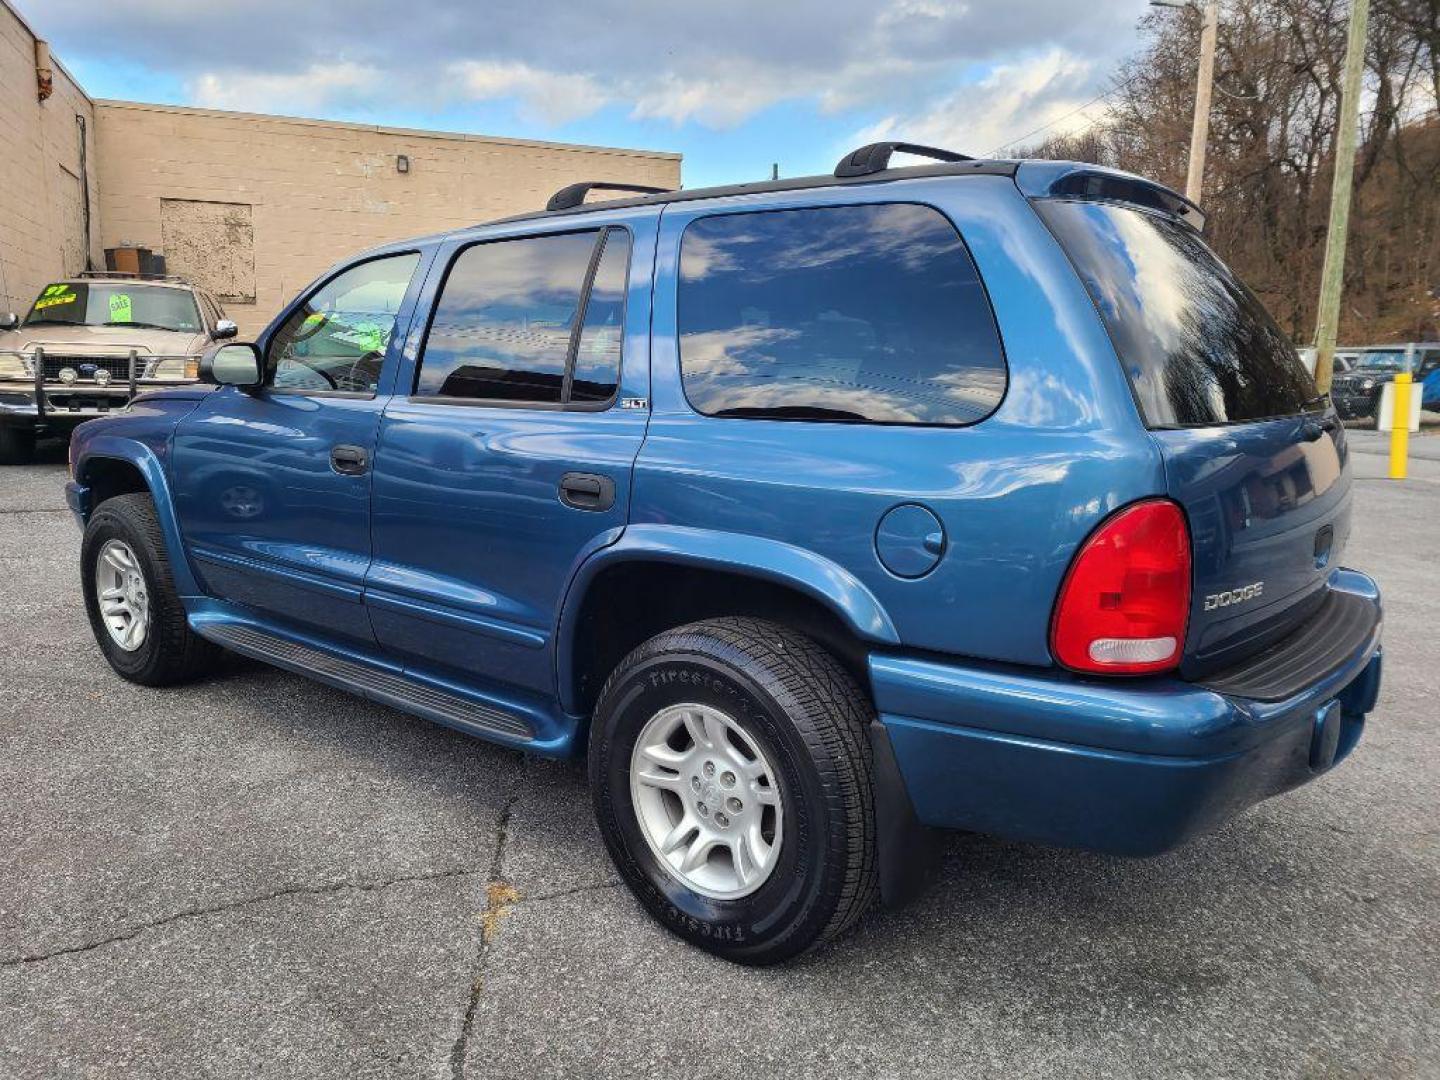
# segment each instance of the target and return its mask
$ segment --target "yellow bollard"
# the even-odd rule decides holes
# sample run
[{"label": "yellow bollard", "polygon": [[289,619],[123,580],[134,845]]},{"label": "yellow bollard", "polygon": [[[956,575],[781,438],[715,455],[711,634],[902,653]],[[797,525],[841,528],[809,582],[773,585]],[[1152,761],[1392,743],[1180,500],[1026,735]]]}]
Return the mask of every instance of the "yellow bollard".
[{"label": "yellow bollard", "polygon": [[1393,382],[1392,407],[1392,426],[1390,452],[1390,479],[1405,479],[1407,475],[1408,442],[1412,375],[1406,371],[1396,375]]}]

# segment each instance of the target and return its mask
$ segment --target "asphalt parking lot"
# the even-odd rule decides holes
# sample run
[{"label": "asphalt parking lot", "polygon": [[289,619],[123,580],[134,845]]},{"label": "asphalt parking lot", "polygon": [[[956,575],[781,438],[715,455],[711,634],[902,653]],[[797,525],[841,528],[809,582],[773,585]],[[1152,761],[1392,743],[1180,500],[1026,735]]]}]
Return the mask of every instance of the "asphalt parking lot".
[{"label": "asphalt parking lot", "polygon": [[908,909],[872,915],[845,941],[783,969],[741,970],[689,949],[656,928],[617,884],[595,833],[582,768],[527,759],[277,671],[240,663],[206,683],[157,693],[114,678],[93,646],[78,597],[78,534],[62,502],[63,448],[38,465],[0,471],[0,1057],[0,1077],[474,1077],[683,1075],[689,1080],[784,1076],[1440,1076],[1440,664],[1435,526],[1440,523],[1440,438],[1420,439],[1409,482],[1384,481],[1380,437],[1356,432],[1357,504],[1349,562],[1375,573],[1387,595],[1386,687],[1356,755],[1326,779],[1255,808],[1216,834],[1159,860],[1128,861],[957,835],[948,839],[940,881]]}]

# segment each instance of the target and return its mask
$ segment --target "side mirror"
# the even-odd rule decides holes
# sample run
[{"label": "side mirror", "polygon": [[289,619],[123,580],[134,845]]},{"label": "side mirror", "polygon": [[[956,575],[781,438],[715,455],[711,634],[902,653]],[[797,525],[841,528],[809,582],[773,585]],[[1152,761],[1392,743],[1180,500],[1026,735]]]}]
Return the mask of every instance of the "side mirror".
[{"label": "side mirror", "polygon": [[0,316],[0,331],[11,331],[17,329],[20,323],[19,316],[13,312],[10,312]]},{"label": "side mirror", "polygon": [[234,321],[227,319],[221,319],[217,321],[214,331],[211,336],[216,341],[232,339],[236,337],[238,333],[238,326]]},{"label": "side mirror", "polygon": [[217,385],[231,385],[243,388],[258,386],[261,381],[260,355],[255,345],[247,343],[218,345],[209,349],[202,356],[198,373],[201,382]]}]

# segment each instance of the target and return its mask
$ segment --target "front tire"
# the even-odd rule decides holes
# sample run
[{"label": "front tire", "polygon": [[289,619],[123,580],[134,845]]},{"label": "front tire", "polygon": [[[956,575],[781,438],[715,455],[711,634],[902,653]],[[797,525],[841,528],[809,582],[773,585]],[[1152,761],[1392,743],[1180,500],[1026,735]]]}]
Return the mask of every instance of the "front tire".
[{"label": "front tire", "polygon": [[86,525],[81,552],[81,572],[86,610],[97,643],[112,668],[125,679],[145,686],[162,686],[187,681],[213,668],[220,649],[191,632],[171,575],[169,559],[152,500],[148,494],[126,494],[101,502]]},{"label": "front tire", "polygon": [[716,955],[741,963],[766,964],[787,960],[846,931],[874,902],[878,892],[872,763],[866,729],[874,714],[868,699],[835,658],[809,638],[781,625],[751,618],[720,618],[672,629],[641,645],[621,662],[600,694],[590,735],[589,771],[597,818],[610,855],[630,889],[657,920],[684,939]]},{"label": "front tire", "polygon": [[36,443],[36,434],[33,429],[13,424],[0,424],[0,465],[22,465],[32,463],[35,457]]}]

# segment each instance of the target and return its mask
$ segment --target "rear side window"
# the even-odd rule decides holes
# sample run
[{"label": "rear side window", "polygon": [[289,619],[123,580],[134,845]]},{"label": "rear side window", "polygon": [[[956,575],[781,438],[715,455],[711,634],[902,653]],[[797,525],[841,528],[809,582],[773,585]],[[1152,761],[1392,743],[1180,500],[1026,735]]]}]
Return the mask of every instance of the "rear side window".
[{"label": "rear side window", "polygon": [[625,292],[629,259],[629,233],[623,230],[611,229],[606,232],[587,300],[574,360],[569,401],[596,403],[608,401],[616,392],[621,356]]},{"label": "rear side window", "polygon": [[932,207],[908,204],[876,204],[722,215],[698,219],[687,227],[682,241],[678,303],[679,346],[687,400],[702,414],[725,417],[944,425],[970,424],[993,412],[1005,393],[1006,371],[999,334],[977,270],[951,222]]},{"label": "rear side window", "polygon": [[1042,200],[1034,204],[1081,276],[1108,329],[1149,427],[1197,426],[1250,421],[1292,415],[1318,405],[1316,386],[1292,344],[1258,301],[1190,227],[1169,217],[1109,202]]},{"label": "rear side window", "polygon": [[618,382],[629,244],[628,230],[612,228],[481,243],[463,250],[453,264],[440,295],[422,357],[415,395],[490,402],[553,406],[603,404],[614,396]]}]

